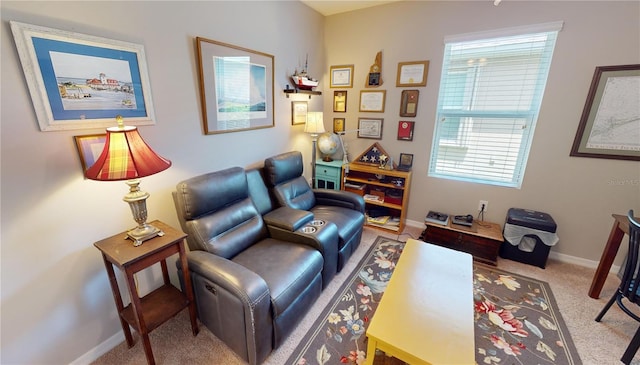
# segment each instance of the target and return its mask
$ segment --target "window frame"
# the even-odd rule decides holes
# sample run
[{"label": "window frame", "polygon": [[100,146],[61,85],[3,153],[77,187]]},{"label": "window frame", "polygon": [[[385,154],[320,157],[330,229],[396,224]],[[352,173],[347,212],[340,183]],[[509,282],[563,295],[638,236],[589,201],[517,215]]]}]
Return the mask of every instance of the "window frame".
[{"label": "window frame", "polygon": [[[441,82],[439,93],[430,162],[428,168],[428,176],[493,185],[520,188],[522,184],[539,112],[558,34],[562,28],[563,21],[459,35],[445,37],[445,42]],[[544,37],[544,45],[541,49],[540,58],[530,57],[525,58],[539,64],[532,83],[528,89],[528,103],[516,104],[510,109],[475,109],[473,103],[483,96],[477,97],[476,92],[482,92],[482,85],[478,86],[485,79],[480,73],[485,71],[485,65],[472,63],[473,57],[465,64],[459,62],[465,58],[453,54],[455,46],[463,54],[468,52],[480,56],[474,59],[480,62],[484,59],[495,60],[495,55],[506,49],[507,64],[510,68],[517,63],[507,57],[522,57],[521,51],[515,47],[511,52],[507,43],[500,45],[499,52],[482,51],[478,53],[473,49],[465,49],[464,42],[493,43],[507,40],[510,36],[531,37],[530,45],[539,42],[535,37]],[[504,123],[512,132],[503,134],[510,137],[518,136],[517,129],[522,128],[523,134],[519,139],[519,145],[513,143],[511,154],[505,157],[504,165],[512,166],[505,161],[513,161],[513,168],[505,167],[501,169],[489,168],[483,170],[480,160],[458,168],[455,163],[447,162],[447,147],[458,150],[465,160],[469,147],[475,146],[465,141],[473,134],[474,120],[482,126],[490,125],[499,127]],[[462,78],[458,84],[452,86],[455,70],[459,67]],[[458,126],[451,128],[443,125],[445,121],[458,118]],[[475,132],[480,142],[484,138],[489,139],[490,132]],[[479,149],[472,153],[470,157],[481,157],[483,152]],[[456,100],[455,87],[461,87],[460,100]],[[448,132],[456,136],[452,139],[442,135]],[[508,179],[497,173],[506,171]],[[512,77],[509,81],[517,81],[518,77]],[[500,133],[495,133],[494,139],[499,138]],[[506,69],[500,75],[508,75]],[[480,170],[492,172],[475,173]],[[491,76],[493,81],[499,77]],[[485,91],[487,95],[492,96],[489,92]],[[468,74],[473,70],[473,75]],[[494,119],[495,123],[489,120]]]}]

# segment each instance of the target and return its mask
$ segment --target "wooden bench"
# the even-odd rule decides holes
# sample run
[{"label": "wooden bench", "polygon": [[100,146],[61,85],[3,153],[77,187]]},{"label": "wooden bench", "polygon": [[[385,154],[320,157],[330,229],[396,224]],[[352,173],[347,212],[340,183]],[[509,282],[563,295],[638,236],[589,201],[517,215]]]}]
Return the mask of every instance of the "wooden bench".
[{"label": "wooden bench", "polygon": [[389,356],[393,356],[411,365],[424,364],[442,364],[471,365],[475,364],[473,296],[473,262],[470,254],[418,241],[410,238],[406,244],[389,283],[367,331],[368,343],[366,365],[372,365],[376,349],[382,350]]}]

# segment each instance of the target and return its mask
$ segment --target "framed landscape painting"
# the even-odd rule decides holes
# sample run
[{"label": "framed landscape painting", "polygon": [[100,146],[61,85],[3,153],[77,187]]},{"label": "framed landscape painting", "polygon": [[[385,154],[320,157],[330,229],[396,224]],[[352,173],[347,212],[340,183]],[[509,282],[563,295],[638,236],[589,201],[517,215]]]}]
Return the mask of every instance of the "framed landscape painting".
[{"label": "framed landscape painting", "polygon": [[11,21],[10,24],[40,128],[43,131],[115,127],[115,116],[120,114],[128,125],[138,125],[155,124],[153,108],[144,50],[142,45]]},{"label": "framed landscape painting", "polygon": [[264,53],[204,38],[197,36],[196,41],[199,70],[201,102],[204,128],[205,134],[212,134],[225,133],[262,128],[274,127],[274,56]]}]

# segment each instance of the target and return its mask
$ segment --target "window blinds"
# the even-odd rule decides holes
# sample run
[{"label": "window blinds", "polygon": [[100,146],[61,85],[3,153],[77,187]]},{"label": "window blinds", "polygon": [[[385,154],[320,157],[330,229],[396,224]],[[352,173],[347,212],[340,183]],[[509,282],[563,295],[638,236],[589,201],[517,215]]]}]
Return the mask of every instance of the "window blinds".
[{"label": "window blinds", "polygon": [[[456,37],[446,39],[434,137],[429,172],[431,176],[513,187],[521,187],[527,159],[559,28],[554,30],[489,38],[458,41]],[[547,22],[543,27],[551,28]]]}]

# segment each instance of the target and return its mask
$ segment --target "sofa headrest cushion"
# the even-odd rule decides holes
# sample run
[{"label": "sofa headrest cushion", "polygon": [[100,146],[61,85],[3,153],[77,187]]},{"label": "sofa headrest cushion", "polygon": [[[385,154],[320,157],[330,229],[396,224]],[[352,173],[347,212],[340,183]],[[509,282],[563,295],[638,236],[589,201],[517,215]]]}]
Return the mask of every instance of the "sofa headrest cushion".
[{"label": "sofa headrest cushion", "polygon": [[215,212],[223,208],[248,197],[248,192],[247,181],[244,169],[240,167],[233,167],[227,169],[209,173],[191,178],[177,184],[177,194],[183,203],[185,219],[187,221],[197,218],[206,214]]},{"label": "sofa headrest cushion", "polygon": [[265,171],[265,176],[269,185],[274,186],[287,181],[303,175],[303,165],[302,154],[298,151],[293,151],[271,157],[266,159],[264,167]]}]

